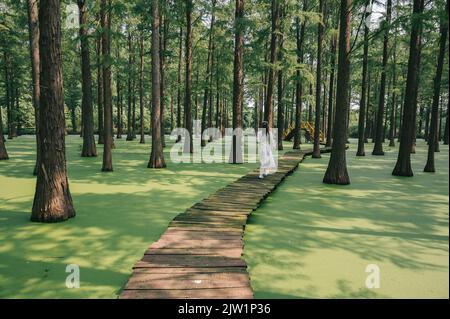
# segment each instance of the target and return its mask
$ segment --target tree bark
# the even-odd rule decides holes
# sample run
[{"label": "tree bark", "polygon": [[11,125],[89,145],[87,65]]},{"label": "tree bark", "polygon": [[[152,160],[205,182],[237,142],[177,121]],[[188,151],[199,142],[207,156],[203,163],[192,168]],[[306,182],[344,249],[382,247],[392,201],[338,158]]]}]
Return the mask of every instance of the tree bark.
[{"label": "tree bark", "polygon": [[[123,94],[122,90],[121,71],[118,67],[117,70],[117,76],[116,80],[117,98],[117,134],[116,138],[120,139],[122,138],[123,130]],[[120,61],[120,48],[118,45],[117,50],[117,61]]]},{"label": "tree bark", "polygon": [[185,90],[184,113],[184,122],[188,135],[185,139],[184,148],[184,153],[193,153],[193,146],[192,123],[192,44],[193,40],[192,29],[192,15],[193,5],[192,0],[186,0],[186,31],[185,48],[186,52],[185,57]]},{"label": "tree bark", "polygon": [[[278,72],[278,87],[277,89],[278,93],[277,95],[278,99],[277,122],[277,127],[278,131],[277,138],[278,150],[283,150],[284,126],[285,109],[284,102],[284,88],[283,69],[281,68]],[[285,8],[284,3],[280,9],[279,20],[280,18],[280,33],[278,37],[279,42],[278,55],[278,61],[283,61],[283,46],[284,42],[283,31],[284,33],[283,27],[283,23],[285,12]]]},{"label": "tree bark", "polygon": [[440,96],[441,82],[442,75],[445,56],[447,36],[448,32],[448,18],[449,0],[446,0],[446,17],[441,17],[440,34],[439,47],[438,62],[437,60],[436,74],[434,80],[434,88],[432,109],[431,116],[430,133],[429,137],[427,162],[423,172],[435,172],[435,161],[434,154],[436,150],[436,146],[439,142],[439,138],[438,133],[439,132],[438,125],[439,100]]},{"label": "tree bark", "polygon": [[320,149],[320,140],[321,118],[320,120],[321,112],[321,100],[322,78],[322,49],[323,45],[324,25],[325,20],[324,17],[324,0],[319,0],[319,13],[321,17],[318,26],[317,51],[316,76],[316,81],[315,104],[315,117],[314,140],[313,151],[312,158],[321,158]]},{"label": "tree bark", "polygon": [[128,31],[128,80],[127,109],[127,135],[126,140],[129,141],[133,140],[133,129],[134,125],[132,123],[132,104],[134,92],[133,91],[132,67],[133,65],[133,55],[132,36],[130,26],[128,26],[129,30]]},{"label": "tree bark", "polygon": [[[212,3],[211,22],[209,32],[208,50],[206,70],[205,86],[204,91],[203,103],[201,125],[201,130],[202,134],[207,128],[207,112],[208,108],[209,96],[211,94],[210,89],[211,85],[210,84],[212,77],[212,55],[213,35],[215,20],[215,8],[216,0],[213,0]],[[204,147],[207,141],[202,138],[201,141],[201,146]]]},{"label": "tree bark", "polygon": [[347,123],[347,115],[349,107],[348,98],[349,93],[350,47],[351,11],[352,0],[341,0],[340,9],[339,42],[338,72],[337,79],[336,113],[333,134],[333,148],[327,170],[324,177],[323,182],[329,184],[337,184],[344,185],[351,184],[347,170],[346,159]]},{"label": "tree bark", "polygon": [[[181,128],[182,127],[181,102],[182,96],[181,98],[182,82],[182,59],[183,53],[182,55],[183,43],[183,30],[182,26],[180,26],[179,39],[179,57],[178,66],[177,87],[177,124],[177,128]],[[182,136],[178,136],[177,141],[178,142],[180,141],[181,137]]]},{"label": "tree bark", "polygon": [[161,121],[160,119],[161,131],[161,141],[163,148],[166,147],[165,138],[164,116],[165,114],[165,60],[167,41],[168,23],[167,14],[164,15],[164,20],[160,19],[160,21],[163,21],[163,28],[161,29],[162,37],[160,40],[160,65],[161,73],[160,71],[161,81],[160,89],[161,91],[160,102],[161,114],[160,112]]},{"label": "tree bark", "polygon": [[61,50],[60,0],[39,0],[39,29],[40,33],[39,46],[41,67],[40,78],[40,91],[39,120],[40,148],[41,159],[38,169],[36,188],[30,221],[39,222],[60,222],[75,216],[75,209],[74,209],[67,176],[65,148],[65,127],[64,104]]},{"label": "tree bark", "polygon": [[267,90],[267,94],[265,108],[264,120],[268,123],[268,127],[271,128],[273,127],[273,102],[274,86],[276,70],[275,69],[275,65],[277,61],[277,41],[279,29],[279,10],[280,6],[279,1],[281,0],[272,0],[272,5],[271,14],[272,16],[271,21],[271,31],[270,54],[270,63],[268,79]]},{"label": "tree bark", "polygon": [[385,31],[384,32],[383,51],[383,55],[381,71],[381,77],[378,109],[375,136],[375,141],[374,148],[371,155],[384,155],[383,146],[383,138],[384,128],[383,124],[385,109],[385,96],[387,71],[388,55],[388,51],[389,35],[391,15],[392,5],[392,0],[387,0],[386,17],[384,24]]},{"label": "tree bark", "polygon": [[29,40],[32,75],[33,90],[32,94],[32,99],[35,117],[36,150],[36,161],[33,174],[37,176],[37,170],[40,156],[39,153],[40,149],[39,144],[39,113],[38,109],[39,105],[40,90],[39,79],[40,62],[39,61],[39,32],[38,9],[38,0],[27,0],[28,16]]},{"label": "tree bark", "polygon": [[0,105],[0,160],[5,160],[9,159],[9,158],[5,144],[5,139],[3,133],[3,123],[2,112],[2,108]]},{"label": "tree bark", "polygon": [[424,0],[414,0],[413,6],[412,23],[410,42],[410,50],[408,64],[408,72],[403,110],[400,146],[396,164],[392,174],[396,176],[413,176],[413,172],[411,166],[411,153],[413,141],[414,123],[414,113],[416,112],[414,104],[414,99],[419,70],[419,62],[421,41],[422,25],[422,19],[421,15],[423,11],[424,4]]},{"label": "tree bark", "polygon": [[112,103],[111,80],[110,44],[111,9],[111,0],[101,0],[101,15],[102,37],[102,52],[103,62],[102,66],[103,74],[103,87],[104,109],[104,142],[103,159],[102,172],[109,172],[113,171],[112,158],[112,146],[113,142],[112,129]]},{"label": "tree bark", "polygon": [[243,59],[244,41],[244,28],[243,24],[244,14],[244,0],[236,0],[235,13],[235,20],[234,24],[235,30],[234,56],[233,89],[233,130],[237,129],[237,134],[233,134],[232,149],[230,159],[230,163],[237,164],[243,163],[243,155],[241,149],[242,136],[241,131],[243,127],[243,110],[242,110],[244,90],[244,63]]},{"label": "tree bark", "polygon": [[143,98],[144,92],[143,85],[144,63],[144,44],[143,31],[140,32],[142,32],[140,36],[139,43],[139,54],[140,58],[139,73],[139,96],[140,118],[140,144],[144,144],[145,142],[144,121],[144,103]]},{"label": "tree bark", "polygon": [[[361,90],[361,94],[359,114],[358,125],[358,147],[357,151],[356,156],[365,156],[365,149],[364,145],[365,141],[365,129],[366,113],[367,89],[368,67],[368,61],[369,39],[369,28],[365,22],[364,30],[363,61],[362,79]],[[368,7],[371,6],[371,0],[368,0],[365,7],[365,21],[370,17],[371,11],[368,10]]]},{"label": "tree bark", "polygon": [[102,57],[102,40],[100,35],[97,40],[97,97],[98,119],[98,133],[99,135],[98,140],[98,144],[104,144],[104,112],[103,81],[102,60],[101,55]]},{"label": "tree bark", "polygon": [[88,19],[87,5],[85,0],[78,0],[80,29],[79,30],[80,37],[81,55],[82,86],[82,129],[83,143],[81,155],[83,157],[97,157],[97,152],[95,143],[94,130],[92,97],[92,79],[90,67],[90,58],[88,38],[88,31],[87,27]]},{"label": "tree bark", "polygon": [[160,104],[161,92],[160,84],[161,86],[160,62],[160,25],[159,4],[158,0],[152,0],[152,45],[151,49],[152,61],[152,146],[150,158],[148,165],[148,168],[162,168],[166,167],[164,159],[162,142],[161,137],[161,108]]}]

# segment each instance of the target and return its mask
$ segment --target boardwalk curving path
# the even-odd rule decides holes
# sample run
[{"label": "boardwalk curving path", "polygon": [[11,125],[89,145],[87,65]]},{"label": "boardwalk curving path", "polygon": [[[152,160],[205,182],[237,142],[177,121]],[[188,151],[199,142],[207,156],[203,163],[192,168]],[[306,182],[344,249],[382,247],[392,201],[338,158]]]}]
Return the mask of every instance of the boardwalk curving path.
[{"label": "boardwalk curving path", "polygon": [[[247,218],[274,189],[289,175],[296,169],[306,156],[311,155],[312,151],[289,151],[279,158],[277,172],[261,180],[257,169],[238,179],[175,217],[161,237],[147,249],[142,259],[135,264],[132,273],[119,298],[124,299],[178,298],[185,299],[252,299],[253,295],[246,263],[242,258],[244,244],[243,237]],[[322,153],[332,151],[328,148],[323,148]]]}]

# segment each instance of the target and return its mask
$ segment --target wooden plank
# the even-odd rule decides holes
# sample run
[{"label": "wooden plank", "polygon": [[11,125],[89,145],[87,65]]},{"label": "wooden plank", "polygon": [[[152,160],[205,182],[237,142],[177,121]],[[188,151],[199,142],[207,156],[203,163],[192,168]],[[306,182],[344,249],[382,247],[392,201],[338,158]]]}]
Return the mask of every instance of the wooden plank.
[{"label": "wooden plank", "polygon": [[168,227],[168,231],[170,230],[175,231],[196,232],[204,232],[208,233],[213,232],[221,232],[238,233],[242,233],[243,231],[243,227],[238,227],[232,228],[228,227],[204,227],[191,224],[181,224],[184,225],[180,227],[178,226],[170,226]]},{"label": "wooden plank", "polygon": [[197,273],[201,274],[206,273],[243,273],[247,274],[246,267],[219,267],[215,268],[195,267],[191,267],[187,268],[135,268],[133,271],[133,275],[142,273],[159,274],[180,274]]},{"label": "wooden plank", "polygon": [[253,294],[250,287],[240,287],[238,288],[203,289],[182,289],[160,290],[124,290],[119,299],[253,299]]},{"label": "wooden plank", "polygon": [[135,289],[156,290],[171,289],[206,289],[229,288],[246,288],[250,287],[250,281],[246,273],[212,273],[200,274],[196,273],[184,274],[158,274],[140,273],[131,277],[125,287],[126,290]]},{"label": "wooden plank", "polygon": [[207,239],[187,240],[181,242],[176,238],[172,239],[168,237],[151,244],[150,248],[210,248],[212,247],[221,248],[242,247],[243,243],[242,239],[238,240],[229,240],[225,241],[221,239],[213,239],[215,238]]},{"label": "wooden plank", "polygon": [[234,248],[161,248],[157,249],[151,248],[146,251],[144,255],[206,255],[221,256],[235,258],[241,258],[243,251],[242,247],[236,247]]},{"label": "wooden plank", "polygon": [[141,261],[135,264],[135,268],[175,268],[204,267],[208,268],[227,267],[246,267],[246,263],[240,258],[233,258],[221,256],[201,255],[144,255]]},{"label": "wooden plank", "polygon": [[164,233],[157,242],[168,241],[174,241],[197,240],[212,240],[231,241],[237,241],[242,240],[242,234],[237,233],[230,235],[225,235],[218,233],[219,234],[203,233],[199,232],[181,233],[175,233],[172,232],[168,233]]},{"label": "wooden plank", "polygon": [[214,227],[221,228],[228,228],[243,229],[244,227],[245,226],[237,223],[215,222],[208,222],[194,221],[184,220],[182,221],[173,221],[169,224],[171,228],[172,227],[182,227],[184,226],[189,227],[193,226],[198,227],[203,227],[210,228]]}]

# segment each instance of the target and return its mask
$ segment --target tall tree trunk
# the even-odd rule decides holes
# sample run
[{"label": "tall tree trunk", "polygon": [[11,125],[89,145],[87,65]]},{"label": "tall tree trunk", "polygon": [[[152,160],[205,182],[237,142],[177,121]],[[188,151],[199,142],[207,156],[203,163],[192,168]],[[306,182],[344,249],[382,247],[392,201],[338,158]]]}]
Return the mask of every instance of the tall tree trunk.
[{"label": "tall tree trunk", "polygon": [[244,63],[243,59],[244,41],[244,28],[243,24],[244,14],[244,0],[236,0],[235,4],[235,20],[234,24],[235,30],[234,57],[233,88],[233,130],[237,130],[237,134],[233,134],[232,149],[230,160],[231,163],[236,164],[243,163],[243,155],[241,149],[242,138],[241,131],[243,127],[243,112],[242,108],[243,104],[244,86]]},{"label": "tall tree trunk", "polygon": [[[116,83],[117,95],[117,134],[116,138],[120,139],[122,138],[123,130],[123,96],[122,87],[121,76],[121,72],[119,68],[118,67],[116,71],[117,73]],[[118,45],[117,50],[117,61],[120,61],[120,48]]]},{"label": "tall tree trunk", "polygon": [[428,146],[428,153],[427,162],[423,172],[435,172],[435,164],[434,155],[436,148],[436,144],[440,143],[439,142],[438,131],[438,113],[442,74],[445,56],[447,36],[448,32],[448,18],[449,0],[446,0],[446,17],[441,17],[440,33],[439,48],[439,52],[437,64],[436,73],[434,80],[434,88],[432,110],[431,115],[430,136]]},{"label": "tall tree trunk", "polygon": [[188,134],[185,139],[184,148],[184,153],[193,153],[193,146],[192,123],[192,44],[193,40],[192,31],[192,15],[193,5],[192,0],[186,0],[186,22],[187,30],[186,28],[185,51],[186,51],[185,58],[185,89],[184,118],[185,128]]},{"label": "tall tree trunk", "polygon": [[132,36],[130,26],[128,26],[129,30],[128,31],[128,80],[127,109],[127,135],[126,140],[129,141],[133,140],[132,110],[133,94],[134,96],[133,87],[132,71],[133,61],[133,57]]},{"label": "tall tree trunk", "polygon": [[41,159],[38,169],[36,188],[31,216],[31,220],[35,222],[56,222],[63,221],[75,216],[75,209],[74,209],[67,176],[65,148],[65,127],[64,104],[61,52],[60,0],[39,0],[39,29],[40,33],[39,46],[41,67],[40,78],[40,91],[39,120],[40,148]]},{"label": "tall tree trunk", "polygon": [[[181,89],[182,83],[182,60],[183,38],[183,30],[182,26],[180,26],[179,39],[179,56],[178,67],[177,88],[177,124],[177,128],[181,128],[182,127],[181,104],[181,100],[182,98],[181,93],[182,87]],[[181,137],[182,136],[178,136],[177,141],[178,142],[180,141]]]},{"label": "tall tree trunk", "polygon": [[160,105],[161,91],[160,84],[161,86],[160,49],[160,22],[159,5],[158,0],[152,0],[152,45],[151,49],[152,61],[152,146],[150,158],[148,165],[148,168],[162,168],[166,167],[164,159],[162,142],[161,137],[161,109]]},{"label": "tall tree trunk", "polygon": [[33,174],[37,176],[37,169],[40,157],[39,153],[40,149],[39,144],[39,113],[38,109],[39,105],[40,90],[39,79],[40,62],[39,61],[39,32],[38,9],[38,0],[27,0],[28,16],[29,38],[30,53],[32,72],[32,80],[33,86],[32,99],[35,117],[36,150],[36,161]]},{"label": "tall tree trunk", "polygon": [[[285,115],[284,104],[284,88],[283,69],[281,68],[278,72],[278,89],[277,87],[278,95],[278,100],[277,121],[277,125],[278,133],[277,138],[278,150],[283,150],[284,126],[284,119]],[[284,33],[283,27],[283,23],[285,12],[285,7],[284,3],[280,9],[279,20],[280,18],[280,33],[278,38],[279,42],[278,55],[278,61],[283,61],[283,46],[284,42],[283,31]]]},{"label": "tall tree trunk", "polygon": [[9,159],[5,144],[5,139],[3,133],[3,125],[2,110],[2,106],[0,106],[0,160],[5,160]]},{"label": "tall tree trunk", "polygon": [[424,0],[414,0],[413,6],[412,23],[410,42],[410,50],[408,64],[408,71],[404,103],[400,145],[397,162],[393,171],[392,174],[396,176],[413,176],[413,172],[411,166],[411,153],[413,141],[414,123],[414,113],[416,112],[414,104],[414,99],[420,66],[419,64],[422,28],[422,19],[421,15],[423,11],[424,4]]},{"label": "tall tree trunk", "polygon": [[383,124],[385,109],[385,99],[386,81],[387,73],[388,53],[388,49],[389,35],[391,15],[392,5],[392,0],[387,0],[386,17],[384,24],[385,31],[384,32],[383,51],[383,55],[381,73],[381,77],[378,109],[375,135],[375,141],[374,148],[371,155],[384,155],[383,146],[383,138],[384,128]]},{"label": "tall tree trunk", "polygon": [[368,139],[371,133],[370,131],[371,129],[371,106],[370,102],[371,86],[371,79],[370,72],[368,73],[367,88],[366,108],[366,117],[364,135],[364,143],[368,143]]},{"label": "tall tree trunk", "polygon": [[161,89],[160,104],[161,112],[160,116],[161,118],[160,122],[161,128],[161,139],[163,148],[166,147],[165,138],[164,116],[165,112],[165,59],[167,43],[168,23],[167,14],[164,14],[163,27],[161,31],[162,35],[162,41],[160,38],[160,65],[161,73],[160,71],[161,80],[160,91]]},{"label": "tall tree trunk", "polygon": [[[211,22],[209,32],[208,50],[206,70],[205,86],[204,91],[203,103],[201,125],[201,130],[202,134],[207,128],[207,115],[209,96],[211,94],[210,89],[211,85],[210,84],[212,76],[212,53],[213,39],[213,35],[215,20],[215,8],[216,0],[213,0],[212,3]],[[201,145],[204,146],[206,145],[206,141],[202,137],[201,141]]]},{"label": "tall tree trunk", "polygon": [[448,102],[446,113],[446,117],[444,133],[444,139],[443,144],[445,145],[449,145],[449,114],[450,102],[450,98],[446,99],[448,100]]},{"label": "tall tree trunk", "polygon": [[173,94],[171,94],[170,97],[170,130],[172,131],[174,128],[174,115]]},{"label": "tall tree trunk", "polygon": [[140,143],[143,144],[145,143],[144,120],[144,104],[143,97],[144,93],[143,86],[144,62],[144,40],[143,31],[141,31],[140,37],[139,42],[140,40],[139,47],[140,64],[139,67],[139,96],[140,118]]},{"label": "tall tree trunk", "polygon": [[103,86],[103,82],[102,59],[101,57],[102,53],[102,41],[100,36],[97,40],[97,97],[98,119],[98,132],[99,136],[98,140],[98,144],[104,144],[104,99],[103,95],[104,93]]},{"label": "tall tree trunk", "polygon": [[334,100],[334,93],[335,71],[336,59],[337,37],[333,36],[331,40],[331,58],[330,56],[331,64],[330,62],[331,67],[329,84],[328,103],[328,113],[327,126],[326,147],[332,147],[332,135],[334,119],[334,106],[333,108]]},{"label": "tall tree trunk", "polygon": [[314,138],[314,142],[312,158],[321,158],[320,149],[320,134],[321,124],[320,126],[321,118],[320,120],[321,112],[321,100],[322,78],[322,52],[324,29],[324,0],[319,0],[319,13],[321,17],[318,26],[317,51],[316,76],[316,81],[315,104],[315,119]]},{"label": "tall tree trunk", "polygon": [[274,85],[276,72],[275,67],[277,60],[277,41],[279,29],[279,13],[280,7],[279,0],[272,0],[271,19],[271,31],[270,54],[270,63],[268,79],[267,90],[267,94],[265,108],[265,113],[264,118],[268,123],[268,127],[271,128],[273,127],[273,105]]},{"label": "tall tree trunk", "polygon": [[81,155],[83,157],[97,157],[97,152],[95,143],[94,130],[92,97],[92,79],[90,67],[90,58],[87,27],[88,21],[86,0],[78,0],[80,29],[79,30],[80,37],[81,55],[82,86],[82,127],[83,145]]},{"label": "tall tree trunk", "polygon": [[352,0],[341,0],[340,9],[339,42],[338,72],[337,79],[337,86],[336,107],[335,120],[333,134],[333,148],[327,170],[324,177],[323,182],[329,184],[338,184],[343,185],[350,184],[349,176],[347,171],[346,156],[347,126],[347,115],[349,106],[348,101],[349,90],[350,52],[351,7]]},{"label": "tall tree trunk", "polygon": [[102,172],[108,172],[113,171],[112,158],[112,146],[113,142],[112,129],[112,103],[111,80],[110,46],[110,37],[111,15],[111,0],[101,0],[101,15],[102,37],[102,51],[103,63],[102,67],[103,71],[103,80],[104,114],[104,144],[103,159]]},{"label": "tall tree trunk", "polygon": [[[361,94],[359,114],[358,125],[358,147],[357,151],[356,156],[365,156],[365,149],[364,145],[365,139],[365,132],[366,110],[366,103],[367,99],[366,95],[367,91],[368,65],[369,36],[369,28],[366,22],[364,25],[364,33],[363,64],[362,77]],[[367,0],[365,7],[365,22],[370,18],[371,12],[368,7],[372,5],[371,0]]]},{"label": "tall tree trunk", "polygon": [[396,122],[397,100],[397,93],[396,89],[397,77],[397,72],[396,68],[397,58],[396,50],[397,46],[397,39],[395,35],[393,50],[393,60],[392,89],[392,97],[390,119],[390,127],[389,138],[390,142],[389,143],[389,147],[395,147],[395,138]]}]

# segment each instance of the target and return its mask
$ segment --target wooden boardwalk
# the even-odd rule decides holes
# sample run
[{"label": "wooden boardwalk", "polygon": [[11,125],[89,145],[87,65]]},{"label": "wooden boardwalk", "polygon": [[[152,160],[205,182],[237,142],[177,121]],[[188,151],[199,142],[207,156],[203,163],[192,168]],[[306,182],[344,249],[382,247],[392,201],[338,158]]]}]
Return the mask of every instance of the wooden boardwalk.
[{"label": "wooden boardwalk", "polygon": [[[279,158],[277,173],[259,180],[259,170],[255,170],[223,188],[175,217],[159,240],[150,246],[141,260],[134,265],[132,275],[120,295],[121,299],[177,298],[188,299],[251,299],[253,295],[246,263],[242,258],[244,244],[243,237],[247,218],[274,189],[281,183],[284,178],[292,173],[310,152],[300,151],[289,151]],[[329,152],[331,149],[323,149],[322,152]]]}]

